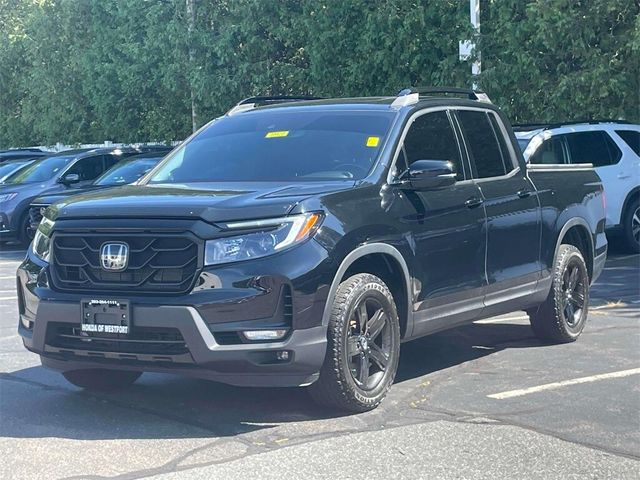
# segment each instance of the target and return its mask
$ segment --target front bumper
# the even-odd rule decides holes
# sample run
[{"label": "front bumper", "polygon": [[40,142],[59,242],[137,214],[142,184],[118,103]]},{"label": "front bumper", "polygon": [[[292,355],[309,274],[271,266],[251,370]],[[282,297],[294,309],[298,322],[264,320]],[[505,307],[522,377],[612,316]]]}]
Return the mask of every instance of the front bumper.
[{"label": "front bumper", "polygon": [[[167,352],[156,339],[133,341],[125,337],[111,337],[102,342],[98,339],[79,339],[76,328],[80,326],[81,310],[80,299],[92,298],[125,300],[122,296],[105,295],[98,293],[71,294],[51,290],[47,280],[48,267],[29,255],[18,270],[19,332],[27,349],[40,355],[44,366],[60,371],[93,368],[104,368],[173,373],[243,386],[297,386],[310,384],[317,379],[326,352],[326,328],[321,322],[328,287],[322,282],[326,253],[316,242],[308,242],[300,247],[272,258],[201,272],[209,283],[209,288],[195,288],[191,293],[175,297],[128,297],[132,310],[132,332],[173,332],[173,348]],[[282,341],[257,343],[224,341],[224,334],[235,330],[262,329],[283,321],[282,305],[288,302],[294,304],[290,315],[284,315],[291,331]],[[317,275],[303,274],[302,264]],[[283,300],[283,286],[287,286],[288,300]],[[277,353],[286,351],[287,358],[283,359]]]},{"label": "front bumper", "polygon": [[6,241],[15,240],[17,237],[17,232],[11,227],[9,219],[5,213],[0,212],[0,241]]}]

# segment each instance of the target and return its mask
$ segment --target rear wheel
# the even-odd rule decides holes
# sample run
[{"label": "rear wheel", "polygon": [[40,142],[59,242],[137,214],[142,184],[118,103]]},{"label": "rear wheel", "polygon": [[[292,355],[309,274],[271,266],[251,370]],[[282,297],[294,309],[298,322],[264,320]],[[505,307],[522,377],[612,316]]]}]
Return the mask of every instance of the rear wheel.
[{"label": "rear wheel", "polygon": [[89,390],[98,391],[112,391],[127,387],[134,383],[142,374],[142,372],[102,369],[82,369],[80,370],[73,370],[62,373],[65,379],[76,386]]},{"label": "rear wheel", "polygon": [[562,244],[559,249],[554,267],[552,288],[546,301],[540,306],[538,310],[530,313],[531,326],[536,336],[543,340],[561,343],[575,341],[581,333],[585,326],[588,312],[589,296],[589,277],[585,262],[581,253],[575,246]]},{"label": "rear wheel", "polygon": [[631,202],[624,212],[622,221],[623,225],[623,232],[626,245],[633,253],[640,253],[640,197]]},{"label": "rear wheel", "polygon": [[400,334],[398,315],[394,300],[388,288],[382,280],[371,274],[356,274],[345,281],[338,287],[328,326],[328,342],[326,358],[321,370],[319,380],[308,388],[312,396],[318,403],[328,407],[357,412],[370,410],[378,406],[386,395],[394,380],[399,360]]}]

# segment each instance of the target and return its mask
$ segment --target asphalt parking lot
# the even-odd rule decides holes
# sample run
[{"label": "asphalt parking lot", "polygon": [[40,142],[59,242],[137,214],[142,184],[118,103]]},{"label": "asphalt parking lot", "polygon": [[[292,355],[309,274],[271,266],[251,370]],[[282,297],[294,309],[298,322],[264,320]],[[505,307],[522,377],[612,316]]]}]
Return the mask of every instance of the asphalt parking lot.
[{"label": "asphalt parking lot", "polygon": [[248,389],[158,374],[145,374],[131,389],[115,394],[91,394],[67,384],[60,375],[41,368],[37,357],[24,349],[16,332],[17,314],[14,272],[25,252],[6,248],[0,252],[0,478],[14,479],[263,478],[640,478],[640,255],[611,254],[604,274],[593,289],[589,322],[579,342],[566,345],[545,345],[534,339],[525,317],[518,312],[404,344],[396,383],[381,408],[367,414],[342,416],[314,407],[303,389]]}]

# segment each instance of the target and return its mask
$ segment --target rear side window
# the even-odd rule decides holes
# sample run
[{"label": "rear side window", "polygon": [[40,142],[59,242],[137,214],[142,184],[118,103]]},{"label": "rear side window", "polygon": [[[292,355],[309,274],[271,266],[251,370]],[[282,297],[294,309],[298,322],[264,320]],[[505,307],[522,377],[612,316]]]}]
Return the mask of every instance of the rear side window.
[{"label": "rear side window", "polygon": [[564,164],[568,163],[565,150],[563,146],[564,142],[561,136],[556,136],[545,140],[537,149],[530,159],[530,164],[544,164],[548,165],[557,164]]},{"label": "rear side window", "polygon": [[440,160],[449,161],[454,164],[457,180],[464,180],[464,174],[458,146],[453,129],[446,111],[437,111],[439,112],[428,113],[416,118],[405,137],[403,149],[408,167],[417,160]]},{"label": "rear side window", "polygon": [[566,138],[571,158],[571,163],[575,164],[586,163],[591,163],[595,167],[599,167],[611,165],[617,163],[621,157],[621,152],[610,136],[603,131],[590,131],[567,134]]},{"label": "rear side window", "polygon": [[631,130],[616,130],[616,132],[635,153],[636,155],[640,156],[640,132]]},{"label": "rear side window", "polygon": [[502,151],[487,114],[481,111],[461,110],[457,112],[461,125],[476,178],[487,178],[505,175],[507,171],[503,158]]}]

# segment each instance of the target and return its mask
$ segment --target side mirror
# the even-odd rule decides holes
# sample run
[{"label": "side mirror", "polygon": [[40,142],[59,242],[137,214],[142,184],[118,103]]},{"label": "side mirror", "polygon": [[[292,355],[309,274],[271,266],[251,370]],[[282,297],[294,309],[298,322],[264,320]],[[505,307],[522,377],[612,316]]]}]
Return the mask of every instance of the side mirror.
[{"label": "side mirror", "polygon": [[451,161],[433,160],[417,160],[411,164],[410,168],[403,174],[401,179],[405,185],[413,189],[418,190],[438,189],[453,185],[456,181],[456,175],[454,166]]},{"label": "side mirror", "polygon": [[73,173],[70,173],[66,174],[60,178],[59,182],[67,186],[81,182],[80,181],[80,176],[77,174]]}]

